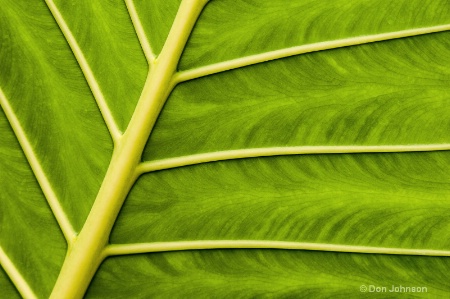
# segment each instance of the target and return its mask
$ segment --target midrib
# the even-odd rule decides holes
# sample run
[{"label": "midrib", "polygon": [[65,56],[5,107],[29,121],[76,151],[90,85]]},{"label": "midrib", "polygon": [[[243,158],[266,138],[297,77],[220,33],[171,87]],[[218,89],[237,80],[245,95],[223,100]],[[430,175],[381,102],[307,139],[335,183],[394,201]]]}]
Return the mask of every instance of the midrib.
[{"label": "midrib", "polygon": [[110,164],[93,206],[83,227],[78,236],[70,247],[51,296],[51,298],[81,298],[87,289],[98,267],[106,255],[105,250],[108,243],[110,233],[122,205],[126,197],[138,176],[136,168],[140,161],[143,149],[152,130],[161,109],[174,86],[173,79],[179,59],[192,29],[203,7],[207,0],[183,0],[181,4],[173,25],[165,44],[158,58],[152,66],[134,113],[126,131],[117,141]]}]

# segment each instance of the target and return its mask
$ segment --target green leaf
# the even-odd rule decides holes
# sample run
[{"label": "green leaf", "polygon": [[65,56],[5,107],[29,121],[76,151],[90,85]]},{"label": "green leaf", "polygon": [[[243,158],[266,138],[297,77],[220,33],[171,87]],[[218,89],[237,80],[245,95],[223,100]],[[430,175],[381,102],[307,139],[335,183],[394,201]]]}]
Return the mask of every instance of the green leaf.
[{"label": "green leaf", "polygon": [[241,0],[101,1],[49,0],[42,1],[3,0],[0,11],[0,297],[59,298],[349,298],[369,295],[380,298],[393,297],[441,298],[449,296],[450,244],[450,141],[448,135],[450,127],[450,6],[448,0],[270,1]]},{"label": "green leaf", "polygon": [[15,290],[14,286],[6,274],[3,270],[4,269],[0,269],[0,288],[3,296],[7,298],[20,298],[20,296],[16,289]]}]

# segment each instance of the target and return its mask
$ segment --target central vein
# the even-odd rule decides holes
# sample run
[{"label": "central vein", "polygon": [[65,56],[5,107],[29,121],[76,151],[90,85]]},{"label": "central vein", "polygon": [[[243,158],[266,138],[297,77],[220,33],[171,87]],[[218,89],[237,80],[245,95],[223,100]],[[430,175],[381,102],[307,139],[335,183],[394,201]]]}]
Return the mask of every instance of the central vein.
[{"label": "central vein", "polygon": [[105,248],[108,243],[110,233],[125,199],[138,176],[136,168],[140,162],[143,150],[160,112],[166,100],[174,86],[174,76],[177,65],[188,38],[207,0],[183,0],[165,44],[160,54],[150,71],[134,113],[127,129],[122,137],[118,140],[108,169],[90,213],[80,233],[69,249],[61,271],[52,294],[50,298],[81,298],[85,292],[105,255]]}]

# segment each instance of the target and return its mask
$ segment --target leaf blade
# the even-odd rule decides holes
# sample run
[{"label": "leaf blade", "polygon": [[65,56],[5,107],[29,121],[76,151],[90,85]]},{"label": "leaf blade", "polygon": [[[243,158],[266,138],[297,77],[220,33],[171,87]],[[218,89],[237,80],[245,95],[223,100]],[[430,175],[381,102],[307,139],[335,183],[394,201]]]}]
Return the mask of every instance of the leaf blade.
[{"label": "leaf blade", "polygon": [[[448,243],[444,237],[448,229],[448,132],[448,32],[302,55],[217,74],[177,85],[159,119],[166,97],[183,76],[202,65],[303,44],[448,23],[449,12],[443,0],[423,5],[420,1],[342,3],[307,0],[271,3],[211,1],[190,36],[196,15],[187,24],[177,18],[169,35],[171,16],[179,1],[157,2],[97,3],[54,0],[61,12],[59,23],[69,25],[74,41],[68,43],[85,65],[106,96],[99,106],[109,106],[118,124],[113,146],[86,82],[54,20],[42,4],[6,0],[2,25],[0,55],[0,85],[8,99],[9,115],[17,116],[27,140],[54,191],[79,236],[72,242],[53,296],[81,296],[100,262],[109,254],[127,254],[157,251],[151,254],[107,259],[88,293],[99,296],[106,279],[117,283],[104,294],[110,297],[128,294],[174,296],[209,295],[216,286],[224,296],[261,296],[260,290],[283,297],[298,295],[344,296],[359,294],[353,276],[363,283],[368,277],[382,284],[389,281],[378,277],[387,269],[398,268],[388,279],[401,281],[430,282],[435,296],[449,293],[441,275],[426,272],[423,261],[435,261],[435,269],[446,270],[447,258],[395,257],[366,254],[345,271],[345,280],[336,279],[343,263],[334,263],[335,268],[322,267],[338,255],[347,261],[356,254],[308,253],[298,249],[448,255]],[[3,175],[1,211],[17,211],[21,204],[40,198],[26,211],[5,216],[0,241],[20,271],[29,263],[49,275],[23,274],[32,287],[41,284],[36,293],[47,297],[61,260],[49,260],[53,254],[61,259],[64,248],[56,225],[38,188],[25,195],[30,186],[38,187],[31,177],[21,186],[15,176]],[[22,172],[30,172],[18,147],[11,151],[9,143],[0,145],[9,158],[0,163],[3,169],[12,169],[17,159]],[[22,230],[28,235],[23,250],[15,254],[12,235]],[[26,231],[26,216],[35,214],[47,225]],[[49,225],[53,236],[41,238],[38,250],[29,256],[30,245]],[[135,293],[128,286],[142,285],[145,274],[159,284]],[[150,63],[150,75],[141,93],[146,70],[145,54],[151,62],[158,52],[157,60]],[[7,140],[15,140],[2,114],[0,122]],[[121,289],[116,274],[130,273],[128,285]],[[182,1],[180,10],[200,9],[193,0]],[[249,274],[248,293],[238,283],[245,274]],[[125,197],[129,196],[116,224],[115,218]],[[148,141],[141,164],[139,147]],[[300,286],[284,272],[307,282]],[[379,272],[367,274],[367,265],[378,267]],[[407,151],[408,153],[357,153],[379,151]],[[305,266],[307,256],[322,257]],[[299,271],[283,260],[302,264]],[[140,94],[148,103],[135,105]],[[151,41],[155,53],[150,54],[146,39]],[[165,253],[160,251],[188,249],[192,251]],[[115,226],[109,242],[120,244],[107,244],[111,225]],[[54,243],[54,252],[41,250]],[[133,182],[145,170],[152,172]],[[365,12],[367,18],[348,13]],[[129,128],[122,139],[117,132]],[[95,19],[96,27],[82,18]],[[108,172],[104,177],[111,153],[114,148]],[[129,261],[128,267],[120,267],[123,260]],[[257,248],[284,248],[279,250],[262,250]],[[339,19],[344,26],[332,25]],[[252,271],[241,268],[245,262]],[[226,40],[231,43],[217,47]],[[177,64],[182,50],[181,64]]]}]

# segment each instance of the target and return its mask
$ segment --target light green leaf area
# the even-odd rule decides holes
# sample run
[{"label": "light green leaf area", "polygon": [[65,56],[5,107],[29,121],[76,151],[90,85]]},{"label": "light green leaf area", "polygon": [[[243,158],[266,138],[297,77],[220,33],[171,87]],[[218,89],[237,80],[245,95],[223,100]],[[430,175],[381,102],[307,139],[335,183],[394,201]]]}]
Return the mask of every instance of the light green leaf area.
[{"label": "light green leaf area", "polygon": [[[450,219],[450,8],[448,0],[357,0],[271,0],[195,0],[147,1],[3,0],[0,6],[0,269],[0,298],[112,298],[345,298],[370,297],[447,298],[450,293]],[[424,287],[427,291],[389,292],[392,287]],[[387,288],[386,292],[370,292],[371,286]]]}]

